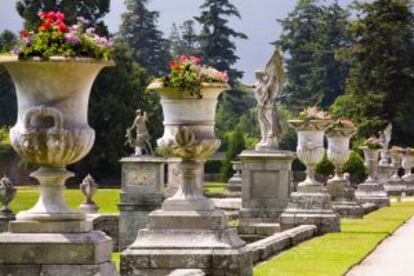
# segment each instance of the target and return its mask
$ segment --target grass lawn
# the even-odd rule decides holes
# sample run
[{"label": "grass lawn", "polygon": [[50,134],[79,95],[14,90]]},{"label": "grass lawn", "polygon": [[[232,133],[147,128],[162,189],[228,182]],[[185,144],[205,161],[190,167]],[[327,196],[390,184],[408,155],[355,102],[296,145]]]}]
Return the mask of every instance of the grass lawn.
[{"label": "grass lawn", "polygon": [[255,267],[254,272],[254,276],[271,276],[276,275],[291,276],[328,276],[343,275],[353,266],[357,264],[365,258],[369,253],[373,251],[380,242],[394,232],[397,228],[414,215],[414,203],[394,203],[391,207],[383,208],[366,216],[361,220],[356,220],[346,219],[341,221],[341,226],[342,232],[338,233],[330,233],[320,237],[313,239],[279,255],[268,261],[260,264]]},{"label": "grass lawn", "polygon": [[[29,209],[34,206],[38,198],[38,188],[35,186],[31,187],[19,187],[16,197],[12,202],[10,206],[14,213]],[[118,211],[117,204],[118,204],[120,191],[119,189],[99,189],[94,198],[95,202],[100,206],[99,213],[113,213]],[[67,189],[64,193],[68,204],[73,208],[77,210],[79,206],[85,199],[80,190],[74,189]]]},{"label": "grass lawn", "polygon": [[206,182],[204,185],[204,192],[207,194],[220,194],[225,192],[226,190],[227,185],[226,183],[212,182]]}]

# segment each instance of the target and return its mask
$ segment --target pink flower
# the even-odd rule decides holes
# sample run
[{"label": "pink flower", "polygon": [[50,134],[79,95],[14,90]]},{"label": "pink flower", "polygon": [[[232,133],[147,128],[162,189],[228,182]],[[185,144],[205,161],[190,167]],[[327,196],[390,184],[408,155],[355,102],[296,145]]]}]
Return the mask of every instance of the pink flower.
[{"label": "pink flower", "polygon": [[72,33],[68,33],[65,35],[65,39],[71,43],[73,45],[75,45],[79,43],[80,41],[80,40],[77,36]]},{"label": "pink flower", "polygon": [[184,62],[190,59],[188,57],[187,55],[181,55],[179,59],[180,62]]},{"label": "pink flower", "polygon": [[201,63],[201,59],[198,57],[192,56],[191,58],[192,62],[196,64],[200,64]]}]

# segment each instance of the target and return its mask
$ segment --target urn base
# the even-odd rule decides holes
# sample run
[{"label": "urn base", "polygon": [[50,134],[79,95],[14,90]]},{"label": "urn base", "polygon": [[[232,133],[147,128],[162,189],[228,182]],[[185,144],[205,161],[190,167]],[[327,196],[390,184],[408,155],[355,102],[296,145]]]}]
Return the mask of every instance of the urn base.
[{"label": "urn base", "polygon": [[93,231],[88,233],[67,234],[55,233],[29,234],[31,233],[6,233],[0,234],[0,268],[0,275],[48,275],[65,276],[69,275],[86,276],[102,275],[109,276],[113,276],[117,275],[115,267],[111,260],[112,256],[112,240],[102,232],[98,231]]},{"label": "urn base", "polygon": [[364,214],[364,208],[359,204],[355,201],[346,200],[342,200],[340,201],[334,201],[332,202],[332,206],[333,210],[339,214],[341,218],[355,218],[353,219],[363,218]]},{"label": "urn base", "polygon": [[368,203],[372,203],[379,207],[391,206],[390,205],[390,200],[387,196],[387,194],[381,185],[374,183],[370,182],[366,182],[366,183],[359,184],[357,190],[355,191],[355,195],[357,202],[361,204]]},{"label": "urn base", "polygon": [[200,269],[209,275],[252,275],[252,262],[250,252],[243,241],[238,237],[236,229],[227,227],[228,221],[223,211],[219,210],[209,211],[176,211],[156,210],[149,215],[146,229],[139,230],[135,242],[121,253],[121,275],[169,275],[168,273],[176,269]]},{"label": "urn base", "polygon": [[281,231],[300,225],[316,225],[318,228],[318,233],[336,232],[340,232],[340,218],[338,214],[333,211],[329,194],[325,192],[314,193],[306,192],[296,192],[291,194],[291,199],[285,211],[281,214],[280,219]]}]

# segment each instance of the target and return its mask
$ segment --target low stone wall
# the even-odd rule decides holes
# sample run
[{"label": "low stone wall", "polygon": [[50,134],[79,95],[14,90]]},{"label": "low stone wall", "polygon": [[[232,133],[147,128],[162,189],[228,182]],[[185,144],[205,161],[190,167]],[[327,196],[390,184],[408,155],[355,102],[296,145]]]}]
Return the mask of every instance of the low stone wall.
[{"label": "low stone wall", "polygon": [[271,256],[296,245],[315,236],[317,232],[317,227],[313,225],[303,225],[281,232],[274,234],[271,236],[264,239],[259,240],[255,242],[248,244],[248,246],[252,252],[252,258],[254,263],[260,262],[265,260]]},{"label": "low stone wall", "polygon": [[98,230],[103,232],[107,235],[112,238],[113,242],[113,251],[118,253],[119,249],[119,214],[88,214],[87,219],[92,221],[93,223],[93,228],[94,230]]}]

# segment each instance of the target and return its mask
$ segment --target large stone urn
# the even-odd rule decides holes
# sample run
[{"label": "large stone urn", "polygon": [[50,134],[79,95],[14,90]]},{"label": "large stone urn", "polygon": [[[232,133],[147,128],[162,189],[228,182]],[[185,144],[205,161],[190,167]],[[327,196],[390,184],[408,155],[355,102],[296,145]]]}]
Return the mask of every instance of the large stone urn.
[{"label": "large stone urn", "polygon": [[148,90],[159,92],[164,115],[164,135],[158,141],[158,153],[164,156],[182,158],[182,162],[178,163],[179,174],[181,178],[180,185],[176,193],[164,201],[160,210],[153,211],[148,217],[147,228],[139,230],[135,242],[124,251],[121,256],[121,274],[130,275],[166,275],[174,269],[202,269],[209,275],[227,274],[236,275],[252,275],[252,264],[250,254],[243,241],[238,236],[236,230],[228,227],[228,220],[223,211],[217,209],[211,200],[203,196],[201,175],[204,169],[204,160],[213,154],[220,145],[220,141],[214,137],[214,118],[218,95],[230,87],[226,84],[204,84],[201,90],[201,98],[193,97],[189,92],[163,87],[161,83],[156,81],[149,85]]},{"label": "large stone urn", "polygon": [[339,220],[338,214],[333,211],[330,196],[323,184],[319,182],[315,179],[315,166],[322,160],[325,150],[323,145],[325,130],[332,124],[332,120],[290,120],[289,123],[297,130],[298,137],[297,156],[306,166],[306,179],[298,184],[297,192],[292,193],[290,201],[287,207],[280,217],[280,221],[282,229],[292,228],[292,227],[303,224],[312,224],[317,225],[320,233],[340,231]]},{"label": "large stone urn", "polygon": [[[88,123],[88,104],[90,91],[95,78],[101,69],[114,63],[107,61],[98,61],[86,58],[68,59],[61,57],[52,57],[48,62],[37,59],[18,61],[17,57],[1,56],[0,63],[5,66],[12,78],[16,89],[18,108],[17,122],[10,132],[12,146],[23,159],[39,166],[38,170],[30,175],[40,182],[40,196],[34,207],[29,210],[18,213],[15,222],[10,223],[9,228],[10,233],[0,235],[0,247],[5,246],[10,249],[0,251],[0,271],[6,270],[13,275],[23,269],[38,269],[44,274],[52,273],[53,265],[58,265],[62,270],[76,269],[85,266],[78,275],[93,275],[97,273],[116,274],[111,259],[111,239],[101,232],[93,231],[90,222],[85,220],[85,215],[69,208],[64,198],[65,181],[75,174],[66,170],[66,166],[81,160],[92,148],[95,138],[95,133]],[[43,254],[36,254],[39,249]],[[33,246],[33,240],[38,241]]]},{"label": "large stone urn", "polygon": [[407,194],[411,195],[414,194],[414,174],[412,173],[412,169],[414,166],[414,153],[408,149],[406,149],[402,156],[402,166],[405,172],[403,176],[402,175],[402,179],[405,184],[407,188]]},{"label": "large stone urn", "polygon": [[368,177],[364,183],[359,184],[355,194],[357,200],[360,204],[364,204],[369,203],[374,204],[379,207],[388,206],[390,205],[390,201],[388,198],[383,186],[378,183],[378,165],[380,149],[372,149],[366,146],[361,147],[364,153],[364,157],[365,161],[364,164],[368,171]]},{"label": "large stone urn", "polygon": [[356,128],[329,128],[326,134],[328,145],[327,155],[329,160],[332,161],[335,166],[335,176],[327,181],[327,187],[328,191],[331,196],[333,209],[343,217],[360,218],[363,216],[364,211],[361,205],[355,201],[354,189],[351,186],[349,178],[344,176],[342,169],[343,164],[348,160],[349,154],[349,146],[351,137],[356,133]]},{"label": "large stone urn", "polygon": [[391,158],[391,162],[392,174],[385,185],[384,184],[384,188],[387,193],[387,195],[399,195],[406,194],[407,192],[407,185],[402,179],[399,175],[399,169],[401,168],[402,164],[402,157],[404,153],[404,150],[400,148],[396,147],[392,147],[389,152]]}]

